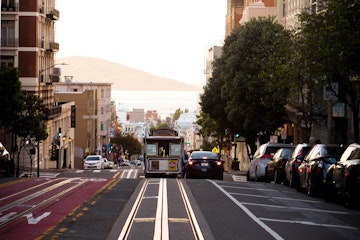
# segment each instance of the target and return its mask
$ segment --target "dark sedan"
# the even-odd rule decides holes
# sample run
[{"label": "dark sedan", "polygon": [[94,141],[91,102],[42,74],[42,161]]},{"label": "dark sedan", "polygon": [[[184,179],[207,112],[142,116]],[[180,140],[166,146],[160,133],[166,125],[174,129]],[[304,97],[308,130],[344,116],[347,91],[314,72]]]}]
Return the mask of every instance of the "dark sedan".
[{"label": "dark sedan", "polygon": [[223,180],[223,173],[224,169],[223,162],[218,156],[215,152],[207,151],[196,151],[192,152],[186,164],[186,175],[185,173],[186,178],[204,177],[215,178],[221,180]]},{"label": "dark sedan", "polygon": [[300,143],[302,144],[297,144],[294,150],[290,160],[286,162],[285,169],[286,180],[289,184],[291,188],[297,188],[299,184],[299,181],[298,168],[304,159],[311,149],[313,145],[312,144],[304,143]]},{"label": "dark sedan", "polygon": [[328,201],[334,200],[335,197],[339,197],[342,201],[347,207],[354,207],[359,203],[360,197],[360,144],[351,144],[345,151],[338,162],[329,167],[327,174],[326,180],[325,195],[325,199]]},{"label": "dark sedan", "polygon": [[300,191],[304,189],[308,195],[314,195],[323,191],[324,187],[324,183],[326,179],[326,175],[328,168],[339,160],[346,147],[342,145],[336,144],[315,144],[301,164],[298,169],[299,177],[299,185],[297,189]]},{"label": "dark sedan", "polygon": [[294,146],[290,146],[287,148],[282,148],[277,151],[274,155],[271,161],[268,162],[267,169],[266,168],[267,173],[267,177],[270,181],[274,181],[278,184],[283,183],[284,185],[288,185],[289,183],[290,182],[286,181],[285,175],[285,171],[284,167],[291,157],[292,153],[294,149]]}]

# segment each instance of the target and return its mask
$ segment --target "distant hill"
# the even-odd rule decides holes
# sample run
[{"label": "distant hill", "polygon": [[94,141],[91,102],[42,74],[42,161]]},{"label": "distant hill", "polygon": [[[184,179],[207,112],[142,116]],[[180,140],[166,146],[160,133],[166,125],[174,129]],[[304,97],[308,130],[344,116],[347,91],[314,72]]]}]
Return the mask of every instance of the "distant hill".
[{"label": "distant hill", "polygon": [[66,63],[66,66],[57,66],[61,68],[62,82],[65,75],[66,76],[73,76],[73,82],[89,82],[112,83],[112,90],[128,90],[151,91],[201,91],[202,86],[198,85],[191,85],[174,80],[160,77],[143,71],[127,67],[120,64],[111,62],[101,59],[77,56],[73,56],[71,57],[57,59],[57,63]]}]

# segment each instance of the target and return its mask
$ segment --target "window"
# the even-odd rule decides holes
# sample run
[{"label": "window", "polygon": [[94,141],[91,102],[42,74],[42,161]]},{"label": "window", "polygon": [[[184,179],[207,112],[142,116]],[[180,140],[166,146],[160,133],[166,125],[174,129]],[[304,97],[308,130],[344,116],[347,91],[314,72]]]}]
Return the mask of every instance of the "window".
[{"label": "window", "polygon": [[6,47],[14,47],[16,46],[15,33],[15,21],[11,20],[2,20],[1,23],[1,46]]},{"label": "window", "polygon": [[181,155],[181,145],[179,144],[170,144],[170,155]]},{"label": "window", "polygon": [[157,144],[147,144],[146,147],[146,154],[149,155],[153,155],[153,156],[157,155]]}]

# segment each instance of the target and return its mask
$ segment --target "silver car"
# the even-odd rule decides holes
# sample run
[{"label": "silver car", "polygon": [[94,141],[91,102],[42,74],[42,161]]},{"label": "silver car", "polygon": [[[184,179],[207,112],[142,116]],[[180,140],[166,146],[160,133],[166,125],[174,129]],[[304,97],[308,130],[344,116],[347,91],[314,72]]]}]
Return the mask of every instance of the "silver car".
[{"label": "silver car", "polygon": [[267,144],[262,144],[257,150],[251,160],[248,172],[247,173],[247,180],[250,181],[267,181],[271,180],[266,176],[267,171],[266,170],[268,163],[272,158],[277,150],[281,149],[282,148],[289,148],[293,149],[294,147],[295,146],[289,144],[269,143],[265,143]]},{"label": "silver car", "polygon": [[89,155],[84,159],[84,163],[83,168],[86,169],[104,169],[104,162],[102,156],[98,155]]}]

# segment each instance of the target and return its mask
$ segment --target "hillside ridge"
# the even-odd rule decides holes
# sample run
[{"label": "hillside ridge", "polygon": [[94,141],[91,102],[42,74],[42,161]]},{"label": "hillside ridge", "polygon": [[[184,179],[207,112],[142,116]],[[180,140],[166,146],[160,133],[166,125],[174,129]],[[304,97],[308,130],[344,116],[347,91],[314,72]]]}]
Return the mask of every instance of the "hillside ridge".
[{"label": "hillside ridge", "polygon": [[73,77],[73,82],[89,82],[112,83],[112,90],[150,91],[201,91],[202,86],[188,84],[171,79],[157,76],[138,69],[130,68],[118,63],[111,62],[103,59],[78,56],[71,56],[57,59],[56,64],[65,63],[68,65],[60,66],[62,77],[69,76]]}]

